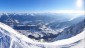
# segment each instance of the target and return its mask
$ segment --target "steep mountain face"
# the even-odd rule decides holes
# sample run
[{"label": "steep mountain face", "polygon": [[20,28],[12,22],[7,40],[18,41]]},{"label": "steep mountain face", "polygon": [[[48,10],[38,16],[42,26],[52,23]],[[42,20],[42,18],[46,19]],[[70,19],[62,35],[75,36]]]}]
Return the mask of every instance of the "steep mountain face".
[{"label": "steep mountain face", "polygon": [[11,39],[10,36],[5,35],[4,32],[8,32],[6,31],[2,31],[2,28],[0,28],[0,48],[9,48],[10,46]]},{"label": "steep mountain face", "polygon": [[[79,47],[80,44],[79,43],[81,43],[82,45],[84,45],[84,39],[83,38],[85,37],[83,36],[85,32],[85,30],[82,31],[80,34],[78,34],[77,36],[75,36],[74,37],[67,40],[62,40],[58,42],[57,40],[56,42],[52,42],[52,43],[40,43],[40,42],[35,42],[28,38],[27,37],[17,32],[18,32],[11,28],[12,28],[2,23],[0,23],[0,48],[34,48],[35,47],[35,48],[76,48],[76,47]],[[70,41],[70,42],[66,42],[66,43],[64,43],[65,41]],[[75,40],[71,41],[72,39],[75,39]],[[84,46],[81,46],[82,48],[84,48]],[[78,39],[76,39],[78,37]],[[63,45],[63,43],[65,44]],[[82,37],[81,36],[82,36]],[[81,38],[80,37],[81,37]],[[62,44],[61,43],[62,43]],[[76,46],[77,45],[77,46]]]},{"label": "steep mountain face", "polygon": [[58,29],[71,26],[79,23],[80,22],[82,22],[85,18],[85,16],[79,16],[81,17],[74,18],[74,19],[69,21],[69,20],[62,22],[56,22],[56,21],[48,24],[47,26],[49,27],[50,25],[50,28],[54,29]]},{"label": "steep mountain face", "polygon": [[82,32],[85,27],[85,20],[82,21],[69,27],[63,30],[64,31],[60,33],[57,35],[58,36],[54,38],[54,39],[52,37],[51,41],[52,39],[55,40],[57,40],[69,38],[74,36]]}]

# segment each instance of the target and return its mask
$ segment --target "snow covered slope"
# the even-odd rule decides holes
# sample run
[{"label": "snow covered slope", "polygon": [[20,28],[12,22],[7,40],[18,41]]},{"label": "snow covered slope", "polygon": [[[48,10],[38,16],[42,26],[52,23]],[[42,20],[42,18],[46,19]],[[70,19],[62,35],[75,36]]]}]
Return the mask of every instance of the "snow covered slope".
[{"label": "snow covered slope", "polygon": [[29,38],[24,35],[21,34],[16,31],[10,27],[2,23],[0,23],[0,48],[35,48],[33,47],[38,48],[62,48],[68,46],[66,45],[70,46],[72,44],[76,44],[74,43],[85,38],[84,36],[85,32],[85,28],[84,31],[79,34],[75,36],[70,38],[57,41],[53,42],[48,42],[50,43],[46,42],[36,42]]}]

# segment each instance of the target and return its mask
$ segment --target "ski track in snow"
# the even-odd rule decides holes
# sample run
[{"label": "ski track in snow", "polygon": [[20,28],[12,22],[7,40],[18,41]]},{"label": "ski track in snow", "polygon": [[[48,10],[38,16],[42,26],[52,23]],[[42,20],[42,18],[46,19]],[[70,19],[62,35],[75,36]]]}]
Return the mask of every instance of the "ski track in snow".
[{"label": "ski track in snow", "polygon": [[[27,47],[26,42],[28,42],[28,43],[32,43],[32,44],[42,44],[42,45],[49,45],[50,46],[51,45],[52,46],[52,45],[58,46],[58,45],[67,45],[68,44],[70,44],[85,38],[84,35],[85,34],[85,30],[79,34],[75,36],[67,39],[63,39],[63,40],[55,41],[55,42],[36,42],[31,39],[25,36],[25,35],[23,35],[22,34],[14,30],[14,29],[11,28],[12,28],[2,23],[0,23],[0,27],[9,32],[9,34],[5,34],[11,37],[11,45],[10,45],[10,48],[12,48],[13,41],[17,41],[18,42],[18,41],[17,41],[18,39],[17,38],[19,38],[21,41],[24,41],[24,42],[22,42]],[[10,35],[11,35],[11,36]],[[25,43],[24,43],[25,42]],[[21,43],[20,44],[21,44]]]}]

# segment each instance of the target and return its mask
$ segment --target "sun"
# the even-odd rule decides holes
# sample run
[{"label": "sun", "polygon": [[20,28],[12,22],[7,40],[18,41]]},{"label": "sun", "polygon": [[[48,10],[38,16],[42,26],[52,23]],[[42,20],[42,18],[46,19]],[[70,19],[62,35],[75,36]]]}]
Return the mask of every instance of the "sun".
[{"label": "sun", "polygon": [[78,9],[82,9],[83,4],[83,0],[77,0],[76,3],[76,5]]}]

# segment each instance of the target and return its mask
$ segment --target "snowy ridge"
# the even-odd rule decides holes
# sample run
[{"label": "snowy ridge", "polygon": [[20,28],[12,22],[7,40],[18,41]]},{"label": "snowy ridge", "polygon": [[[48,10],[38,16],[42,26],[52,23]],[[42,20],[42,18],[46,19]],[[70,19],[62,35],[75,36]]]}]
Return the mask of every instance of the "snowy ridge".
[{"label": "snowy ridge", "polygon": [[[4,30],[8,32],[4,32],[3,30],[0,30],[0,32],[10,37],[11,37],[11,41],[10,48],[13,48],[13,47],[15,43],[16,46],[14,48],[20,48],[20,47],[25,48],[26,48],[30,47],[31,48],[29,45],[30,44],[37,45],[41,44],[40,45],[44,46],[48,46],[52,47],[52,45],[56,46],[60,45],[64,45],[71,44],[77,41],[81,40],[85,38],[84,36],[85,32],[85,30],[79,34],[75,36],[68,39],[65,39],[53,42],[48,42],[50,43],[46,42],[36,42],[29,38],[19,33],[10,27],[2,23],[0,23],[0,28],[4,29]],[[37,46],[36,48],[38,48]],[[18,46],[19,46],[19,47],[18,47]]]}]

